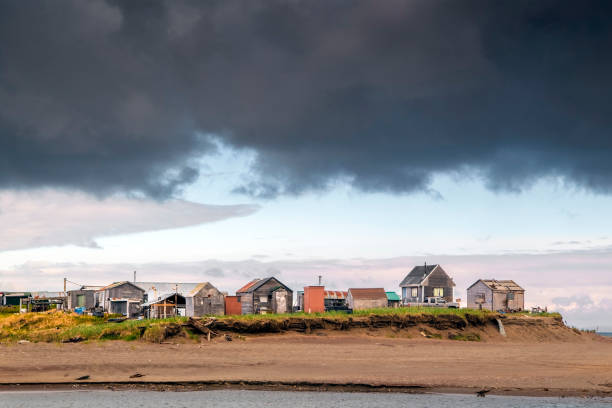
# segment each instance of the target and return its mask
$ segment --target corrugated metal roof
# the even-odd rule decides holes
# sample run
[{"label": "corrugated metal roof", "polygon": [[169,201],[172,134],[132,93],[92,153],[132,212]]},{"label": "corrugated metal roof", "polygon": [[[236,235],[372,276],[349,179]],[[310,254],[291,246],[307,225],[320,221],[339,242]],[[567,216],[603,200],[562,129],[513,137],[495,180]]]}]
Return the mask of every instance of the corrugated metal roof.
[{"label": "corrugated metal roof", "polygon": [[[157,299],[151,300],[146,303],[142,304],[143,307],[148,306],[150,306],[157,303],[164,302],[169,299],[174,299],[175,294],[174,292],[172,293],[167,293],[162,295]],[[177,295],[184,299],[184,296],[180,294]]]},{"label": "corrugated metal roof", "polygon": [[159,282],[136,282],[135,285],[144,290],[147,295],[148,302],[152,302],[154,301],[164,294],[174,294],[175,292],[183,296],[187,296],[202,283]]},{"label": "corrugated metal roof", "polygon": [[324,298],[329,299],[345,299],[349,293],[345,291],[337,291],[327,290],[325,291],[324,292]]},{"label": "corrugated metal roof", "polygon": [[383,299],[387,299],[387,296],[383,288],[349,288],[349,292],[354,299],[372,299],[370,300],[385,298]]},{"label": "corrugated metal roof", "polygon": [[236,291],[236,293],[241,293],[246,292],[254,285],[261,280],[259,279],[258,278],[251,281]]},{"label": "corrugated metal roof", "polygon": [[118,282],[115,282],[109,285],[101,287],[98,291],[101,291],[113,288],[127,283],[131,283],[128,281],[122,281]]},{"label": "corrugated metal roof", "polygon": [[489,279],[485,280],[481,280],[485,285],[494,290],[499,291],[524,291],[524,289],[517,284],[512,280],[500,280]]},{"label": "corrugated metal roof", "polygon": [[406,285],[410,285],[419,284],[439,265],[434,264],[432,265],[427,265],[415,266],[399,285],[401,287]]},{"label": "corrugated metal roof", "polygon": [[94,291],[98,290],[102,288],[102,286],[96,285],[84,285],[79,289],[82,290],[90,290]]},{"label": "corrugated metal roof", "polygon": [[269,277],[267,278],[255,280],[246,285],[237,291],[235,293],[252,292],[256,290],[268,282],[273,279],[280,284],[271,289],[271,291],[277,290],[281,287],[290,292],[294,292],[290,288],[285,285],[276,278],[274,277]]},{"label": "corrugated metal roof", "polygon": [[386,292],[387,298],[390,301],[401,301],[401,299],[399,295],[395,292]]}]

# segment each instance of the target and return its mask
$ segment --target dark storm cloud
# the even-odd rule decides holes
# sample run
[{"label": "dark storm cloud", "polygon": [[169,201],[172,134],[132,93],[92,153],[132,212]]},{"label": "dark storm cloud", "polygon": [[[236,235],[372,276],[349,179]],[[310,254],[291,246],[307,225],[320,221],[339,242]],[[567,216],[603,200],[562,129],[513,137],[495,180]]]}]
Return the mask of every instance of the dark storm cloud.
[{"label": "dark storm cloud", "polygon": [[478,174],[492,190],[518,191],[541,177],[554,176],[597,192],[612,192],[612,105],[610,101],[612,54],[609,2],[581,1],[355,1],[223,1],[198,2],[81,2],[1,2],[0,7],[0,186],[60,185],[102,192],[126,189],[164,198],[197,177],[194,160],[214,147],[203,134],[215,134],[223,143],[257,152],[252,178],[236,189],[251,195],[272,196],[325,188],[339,179],[365,191],[408,192],[426,190],[435,173]]}]

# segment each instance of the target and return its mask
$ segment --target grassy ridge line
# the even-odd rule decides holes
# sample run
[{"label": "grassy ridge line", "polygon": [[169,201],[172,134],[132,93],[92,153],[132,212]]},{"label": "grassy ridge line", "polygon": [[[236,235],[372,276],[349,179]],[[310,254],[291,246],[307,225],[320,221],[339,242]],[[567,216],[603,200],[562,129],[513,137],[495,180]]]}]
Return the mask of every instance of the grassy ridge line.
[{"label": "grassy ridge line", "polygon": [[[23,340],[35,342],[59,342],[78,337],[85,340],[122,340],[131,341],[141,339],[152,342],[159,342],[164,339],[169,326],[186,322],[187,318],[181,317],[162,319],[129,320],[119,323],[108,323],[105,319],[91,316],[80,316],[72,313],[54,312],[40,313],[16,314],[0,316],[0,342],[8,343]],[[282,320],[290,318],[309,319],[315,319],[324,317],[336,320],[346,320],[352,317],[365,317],[373,315],[385,316],[392,315],[402,316],[411,315],[457,315],[463,318],[469,314],[484,318],[497,314],[487,311],[464,309],[452,309],[416,307],[391,309],[385,308],[356,311],[351,315],[340,312],[279,314],[273,315],[253,315],[217,316],[217,320],[230,319],[242,321],[269,320]],[[196,335],[185,329],[187,335],[195,339]],[[556,314],[543,314],[539,316],[559,316]]]}]

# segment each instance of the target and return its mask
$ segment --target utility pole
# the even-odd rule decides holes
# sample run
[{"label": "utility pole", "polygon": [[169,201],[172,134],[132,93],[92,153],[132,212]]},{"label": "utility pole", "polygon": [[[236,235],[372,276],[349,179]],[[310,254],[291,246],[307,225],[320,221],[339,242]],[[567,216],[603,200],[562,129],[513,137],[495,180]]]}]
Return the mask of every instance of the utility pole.
[{"label": "utility pole", "polygon": [[178,314],[177,300],[178,284],[175,284],[175,298],[174,302],[175,314],[173,315],[177,316]]},{"label": "utility pole", "polygon": [[64,293],[66,293],[67,289],[67,279],[68,278],[64,277],[63,288]]}]

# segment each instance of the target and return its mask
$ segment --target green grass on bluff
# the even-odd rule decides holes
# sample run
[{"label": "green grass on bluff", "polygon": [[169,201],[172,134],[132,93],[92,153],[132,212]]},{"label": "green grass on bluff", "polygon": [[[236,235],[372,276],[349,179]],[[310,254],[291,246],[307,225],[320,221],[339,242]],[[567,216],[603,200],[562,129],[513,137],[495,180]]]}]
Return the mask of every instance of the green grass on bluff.
[{"label": "green grass on bluff", "polygon": [[[131,341],[141,339],[152,342],[161,342],[169,327],[186,322],[188,318],[180,317],[161,319],[127,320],[119,323],[108,323],[105,318],[86,316],[82,316],[72,313],[54,311],[52,312],[19,314],[20,313],[0,313],[0,342],[15,342],[21,340],[27,340],[33,342],[58,342],[67,341],[71,339],[87,340],[120,340]],[[339,321],[375,315],[381,316],[432,315],[456,315],[464,319],[468,314],[483,320],[497,314],[489,311],[466,309],[453,309],[425,307],[410,307],[408,308],[386,308],[362,310],[349,314],[341,312],[276,314],[258,315],[217,316],[217,319],[231,319],[245,322],[259,320],[281,320],[290,318],[307,319],[326,318]],[[546,313],[538,316],[558,317],[558,314]],[[187,337],[195,338],[194,334],[187,331]]]}]

